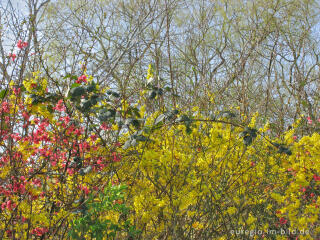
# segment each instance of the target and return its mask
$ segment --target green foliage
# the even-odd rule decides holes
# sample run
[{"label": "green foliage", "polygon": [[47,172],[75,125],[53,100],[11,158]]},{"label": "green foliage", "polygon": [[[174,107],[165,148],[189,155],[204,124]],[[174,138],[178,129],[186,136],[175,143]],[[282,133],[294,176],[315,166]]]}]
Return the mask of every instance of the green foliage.
[{"label": "green foliage", "polygon": [[7,89],[4,89],[0,91],[0,99],[2,99],[6,96],[8,92]]},{"label": "green foliage", "polygon": [[251,145],[253,141],[257,136],[257,130],[249,127],[245,127],[244,131],[240,133],[240,137],[243,137],[243,143],[247,146]]},{"label": "green foliage", "polygon": [[[87,239],[90,235],[90,239],[102,240],[103,239],[115,239],[118,234],[125,234],[128,238],[132,238],[136,239],[139,233],[127,218],[130,210],[123,202],[126,188],[126,185],[114,185],[110,184],[104,189],[104,193],[101,193],[96,196],[91,193],[86,201],[81,200],[78,213],[79,215],[72,223],[72,228],[69,233],[69,236],[73,239]],[[116,220],[107,218],[106,213],[110,214],[111,213],[118,216]]]}]

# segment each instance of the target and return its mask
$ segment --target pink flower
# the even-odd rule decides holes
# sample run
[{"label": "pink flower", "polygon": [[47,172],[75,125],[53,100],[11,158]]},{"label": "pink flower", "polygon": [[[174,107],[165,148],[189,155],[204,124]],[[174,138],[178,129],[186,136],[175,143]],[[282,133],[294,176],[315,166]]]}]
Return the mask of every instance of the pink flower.
[{"label": "pink flower", "polygon": [[98,136],[94,134],[95,135],[91,135],[90,137],[92,141],[95,141],[98,137]]},{"label": "pink flower", "polygon": [[24,48],[28,46],[28,43],[26,42],[22,42],[22,40],[19,40],[17,44],[17,47],[20,49]]},{"label": "pink flower", "polygon": [[13,204],[11,200],[10,199],[7,203],[7,209],[10,211],[16,207],[16,205],[14,202]]},{"label": "pink flower", "polygon": [[101,159],[100,158],[97,162],[98,165],[102,165],[103,163]]},{"label": "pink flower", "polygon": [[65,112],[66,110],[65,105],[64,107],[63,101],[61,98],[56,105],[53,109],[54,109],[60,112]]},{"label": "pink flower", "polygon": [[16,56],[16,54],[12,53],[10,53],[9,56],[13,62],[14,60],[15,62]]},{"label": "pink flower", "polygon": [[38,187],[42,186],[41,185],[41,180],[39,179],[34,179],[33,182],[34,185]]},{"label": "pink flower", "polygon": [[105,130],[109,130],[112,128],[105,123],[103,123],[100,127],[101,129]]},{"label": "pink flower", "polygon": [[38,227],[34,229],[31,231],[31,234],[39,236],[45,235],[44,234],[49,231],[48,230],[47,228],[42,228]]},{"label": "pink flower", "polygon": [[30,116],[29,116],[28,112],[23,112],[22,114],[23,118],[27,121],[29,121]]},{"label": "pink flower", "polygon": [[314,173],[313,179],[316,181],[320,181],[320,176],[318,176],[315,174]]},{"label": "pink flower", "polygon": [[27,217],[26,219],[23,215],[21,218],[22,222],[23,223],[27,221]]},{"label": "pink flower", "polygon": [[281,217],[279,220],[280,224],[283,225],[287,223],[287,220],[285,218]]},{"label": "pink flower", "polygon": [[293,136],[293,140],[297,140],[297,136]]},{"label": "pink flower", "polygon": [[121,155],[116,153],[117,152],[113,152],[112,154],[113,158],[113,162],[120,162],[121,160]]},{"label": "pink flower", "polygon": [[87,195],[88,195],[90,191],[89,190],[86,186],[80,186],[80,189]]},{"label": "pink flower", "polygon": [[2,203],[1,206],[2,211],[4,211],[6,209],[7,205],[6,203]]},{"label": "pink flower", "polygon": [[15,95],[19,95],[21,91],[21,89],[19,88],[15,88],[14,86],[13,90],[15,94]]},{"label": "pink flower", "polygon": [[87,83],[87,79],[86,75],[83,75],[79,76],[77,81],[76,82],[76,83],[80,83],[84,82]]},{"label": "pink flower", "polygon": [[309,117],[307,117],[308,124],[312,124],[312,119]]}]

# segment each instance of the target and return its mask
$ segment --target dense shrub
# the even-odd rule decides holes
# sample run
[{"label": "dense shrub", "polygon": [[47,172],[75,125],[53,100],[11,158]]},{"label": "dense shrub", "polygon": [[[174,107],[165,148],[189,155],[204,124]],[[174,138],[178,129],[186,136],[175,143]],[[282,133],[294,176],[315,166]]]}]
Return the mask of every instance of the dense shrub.
[{"label": "dense shrub", "polygon": [[[62,96],[47,89],[45,80],[40,73],[34,73],[33,78],[25,80],[23,88],[12,85],[2,96],[1,109],[1,161],[0,188],[1,212],[0,234],[2,239],[65,239],[69,237],[79,239],[247,239],[248,235],[234,233],[239,229],[264,231],[265,239],[316,239],[320,231],[319,225],[320,186],[319,142],[320,138],[318,132],[302,137],[301,130],[312,123],[299,120],[285,133],[277,138],[272,138],[267,124],[260,129],[256,125],[257,113],[246,127],[237,118],[237,113],[225,112],[209,117],[201,115],[200,110],[195,106],[189,114],[182,109],[146,111],[144,93],[139,104],[128,104],[117,92],[101,88],[88,76],[79,78],[68,76],[76,80],[68,94]],[[148,104],[156,103],[161,98],[160,90],[156,89],[156,96],[148,99]],[[270,229],[279,231],[286,230],[285,235],[267,233]],[[309,234],[292,233],[293,230],[308,230]],[[116,187],[122,183],[128,188]],[[256,232],[255,237],[263,237]]]}]

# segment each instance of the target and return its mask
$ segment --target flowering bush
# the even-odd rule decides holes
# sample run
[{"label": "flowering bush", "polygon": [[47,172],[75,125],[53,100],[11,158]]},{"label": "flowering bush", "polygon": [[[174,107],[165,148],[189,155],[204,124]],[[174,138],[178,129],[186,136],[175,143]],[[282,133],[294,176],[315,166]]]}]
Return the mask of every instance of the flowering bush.
[{"label": "flowering bush", "polygon": [[[303,235],[292,232],[275,236],[268,235],[258,236],[268,239],[315,239],[320,233],[319,220],[320,190],[319,133],[301,136],[301,130],[311,122],[297,121],[290,130],[275,139],[270,137],[268,124],[258,129],[256,122],[258,115],[254,116],[249,124],[239,122],[233,113],[225,112],[214,118],[205,116],[195,107],[191,113],[178,109],[147,112],[145,104],[136,105],[130,104],[118,93],[110,89],[100,89],[90,76],[66,76],[71,80],[69,93],[62,95],[48,89],[47,80],[37,71],[19,87],[13,84],[2,94],[0,112],[1,126],[0,149],[1,153],[0,164],[0,199],[1,203],[0,222],[0,238],[35,239],[64,239],[68,238],[125,239],[134,237],[144,239],[240,239],[231,232],[238,229],[260,229],[266,232],[270,229],[309,230],[309,234]],[[144,99],[149,105],[166,92],[158,87],[148,86],[155,96]],[[112,183],[127,185],[127,189],[117,189],[110,187]]]}]

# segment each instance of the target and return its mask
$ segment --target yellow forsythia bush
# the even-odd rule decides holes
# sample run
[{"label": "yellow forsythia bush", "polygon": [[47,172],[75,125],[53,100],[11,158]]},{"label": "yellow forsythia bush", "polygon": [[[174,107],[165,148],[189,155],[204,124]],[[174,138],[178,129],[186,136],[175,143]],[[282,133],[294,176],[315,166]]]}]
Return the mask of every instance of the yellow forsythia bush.
[{"label": "yellow forsythia bush", "polygon": [[[166,124],[149,134],[151,141],[147,142],[140,142],[136,147],[131,147],[122,153],[124,157],[118,171],[119,179],[130,186],[127,197],[133,208],[132,218],[138,229],[142,230],[142,239],[250,239],[315,239],[320,233],[319,220],[320,200],[319,196],[320,184],[320,137],[318,133],[303,137],[298,142],[294,135],[294,128],[277,139],[270,139],[268,135],[268,126],[257,131],[257,136],[248,146],[243,143],[243,134],[244,128],[219,121],[212,121],[198,114],[197,119],[192,122],[192,131],[187,133],[185,124]],[[156,117],[149,117],[146,122],[145,129],[151,129]],[[248,125],[254,130],[255,119]]]}]

